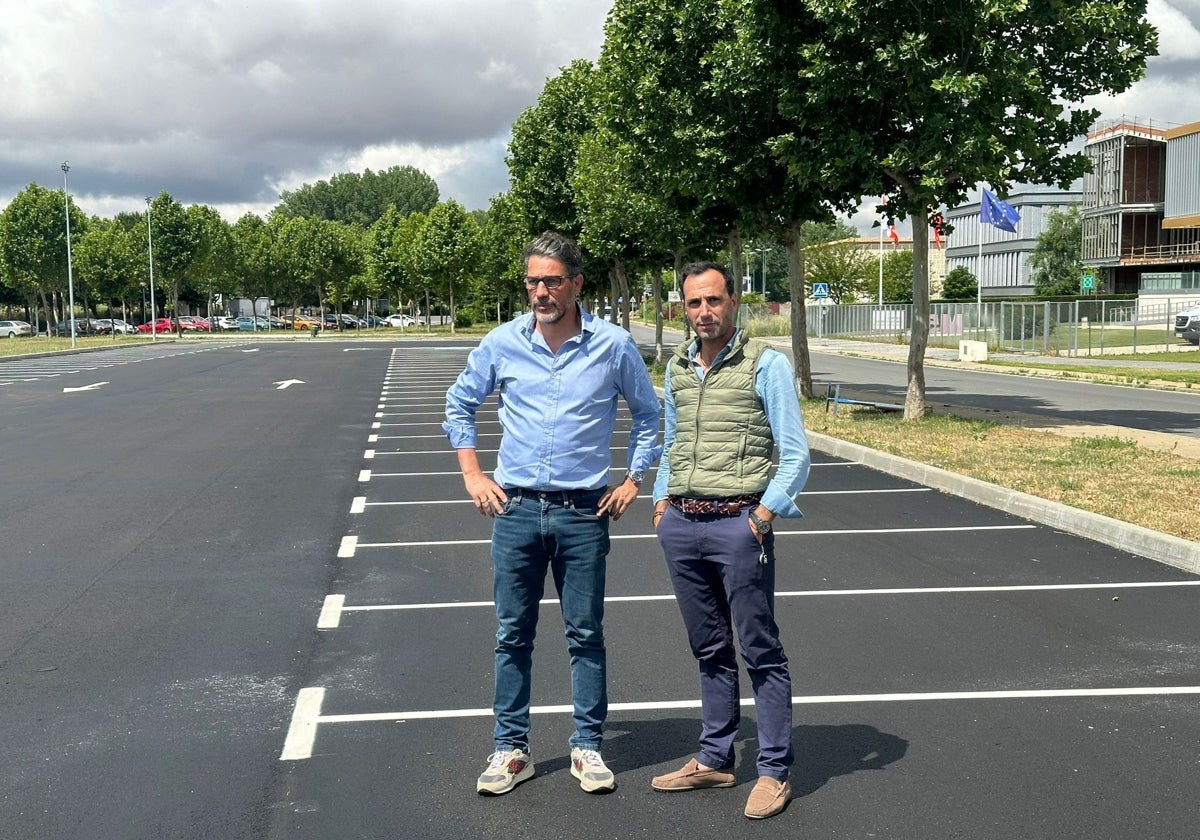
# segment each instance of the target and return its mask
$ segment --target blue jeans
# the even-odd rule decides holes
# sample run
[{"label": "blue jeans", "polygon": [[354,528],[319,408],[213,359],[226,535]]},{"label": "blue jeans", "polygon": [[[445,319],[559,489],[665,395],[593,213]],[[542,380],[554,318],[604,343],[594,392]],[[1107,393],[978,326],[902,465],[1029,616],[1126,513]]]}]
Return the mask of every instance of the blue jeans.
[{"label": "blue jeans", "polygon": [[607,709],[606,656],[603,627],[606,557],[610,546],[608,516],[597,516],[597,504],[605,491],[532,491],[505,488],[510,501],[494,522],[491,553],[494,571],[494,595],[498,625],[495,653],[494,738],[497,751],[514,747],[529,749],[532,654],[547,569],[551,572],[559,597],[570,659],[575,732],[569,740],[572,747],[600,750]]},{"label": "blue jeans", "polygon": [[[723,769],[733,766],[735,741],[740,723],[740,688],[734,635],[753,688],[759,744],[757,764],[759,775],[786,781],[793,763],[791,685],[789,666],[774,615],[775,575],[774,534],[768,534],[761,548],[748,526],[748,506],[738,516],[688,515],[668,506],[657,531],[693,655],[700,670],[702,730],[697,760],[707,766]],[[767,563],[759,562],[765,546]]]}]

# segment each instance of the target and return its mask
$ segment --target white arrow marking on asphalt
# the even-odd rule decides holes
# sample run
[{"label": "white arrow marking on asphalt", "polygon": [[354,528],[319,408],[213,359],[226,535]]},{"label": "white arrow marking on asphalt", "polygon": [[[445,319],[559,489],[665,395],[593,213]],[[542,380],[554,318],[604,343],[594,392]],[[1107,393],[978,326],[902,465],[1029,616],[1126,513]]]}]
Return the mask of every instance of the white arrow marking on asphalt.
[{"label": "white arrow marking on asphalt", "polygon": [[258,352],[260,348],[255,348],[251,349],[244,349],[240,352],[247,353]]},{"label": "white arrow marking on asphalt", "polygon": [[110,383],[103,381],[88,385],[77,387],[64,387],[63,391],[64,393],[93,390]]},{"label": "white arrow marking on asphalt", "polygon": [[280,381],[272,383],[278,386],[277,390],[282,390],[287,388],[292,385],[297,384],[306,384],[300,380],[291,379],[289,380]]}]

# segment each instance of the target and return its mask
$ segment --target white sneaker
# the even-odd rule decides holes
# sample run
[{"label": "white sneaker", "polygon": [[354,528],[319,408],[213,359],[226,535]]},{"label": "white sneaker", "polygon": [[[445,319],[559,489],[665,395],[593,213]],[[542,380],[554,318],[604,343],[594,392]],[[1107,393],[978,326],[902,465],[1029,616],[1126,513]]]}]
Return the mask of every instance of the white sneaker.
[{"label": "white sneaker", "polygon": [[508,792],[521,783],[533,777],[535,773],[535,767],[529,754],[518,748],[498,751],[489,756],[489,765],[477,781],[477,793],[489,795],[500,795]]},{"label": "white sneaker", "polygon": [[571,774],[580,781],[581,789],[588,793],[612,791],[615,787],[615,776],[605,764],[599,751],[588,749],[573,748],[571,752]]}]

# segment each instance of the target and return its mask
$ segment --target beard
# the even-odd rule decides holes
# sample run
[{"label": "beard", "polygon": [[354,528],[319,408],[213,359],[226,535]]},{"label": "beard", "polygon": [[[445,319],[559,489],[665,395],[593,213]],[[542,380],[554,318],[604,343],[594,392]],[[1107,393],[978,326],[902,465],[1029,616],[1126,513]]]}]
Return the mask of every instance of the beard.
[{"label": "beard", "polygon": [[554,324],[560,321],[565,316],[567,309],[551,296],[545,299],[535,299],[532,303],[536,306],[541,306],[550,307],[552,311],[546,312],[540,312],[535,308],[535,317],[538,323],[547,324]]}]

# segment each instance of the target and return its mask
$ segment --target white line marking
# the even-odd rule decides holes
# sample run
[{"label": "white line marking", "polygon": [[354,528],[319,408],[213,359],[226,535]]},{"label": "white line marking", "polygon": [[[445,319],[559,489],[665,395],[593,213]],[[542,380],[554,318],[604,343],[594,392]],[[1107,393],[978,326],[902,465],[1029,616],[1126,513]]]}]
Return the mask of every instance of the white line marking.
[{"label": "white line marking", "polygon": [[382,424],[379,422],[373,422],[371,426],[371,430],[376,430],[380,429]]},{"label": "white line marking", "polygon": [[340,558],[347,558],[354,557],[356,552],[358,541],[358,536],[343,536],[337,555]]},{"label": "white line marking", "polygon": [[320,687],[309,687],[300,689],[280,760],[300,760],[310,758],[317,731],[325,689]]},{"label": "white line marking", "polygon": [[367,442],[370,443],[378,443],[380,436],[376,434],[369,434]]},{"label": "white line marking", "polygon": [[[1024,585],[859,589],[783,591],[776,593],[776,598],[829,597],[925,594],[984,594],[989,593],[1100,590],[1200,586],[1200,581],[1183,581],[1129,582],[1077,584],[1038,584]],[[426,603],[366,605],[344,605],[344,595],[338,609],[343,612],[406,611],[494,607],[494,601],[434,602]],[[658,595],[610,596],[604,599],[605,603],[630,603],[675,601],[675,594]],[[560,599],[550,598],[539,601],[539,605],[557,605]]]},{"label": "white line marking", "polygon": [[364,512],[366,503],[366,496],[361,496],[359,497],[354,497],[350,510],[350,514],[360,514]]},{"label": "white line marking", "polygon": [[372,471],[364,469],[360,471],[358,481],[364,483],[370,481],[372,477]]},{"label": "white line marking", "polygon": [[[469,499],[441,500],[380,501],[374,502],[364,502],[365,507],[376,506],[417,506],[450,504],[457,505],[474,504],[473,500]],[[816,491],[800,494],[807,496],[853,494],[876,494],[899,493],[932,492],[932,488],[917,487],[915,488],[900,488],[881,490],[851,490],[829,491]],[[458,475],[458,472],[435,473],[425,473],[407,474],[379,474],[383,475],[418,475],[422,476],[439,474],[448,475]],[[636,499],[652,499],[652,494],[639,494]],[[364,512],[360,510],[355,512]]]},{"label": "white line marking", "polygon": [[[1137,687],[933,692],[793,696],[790,701],[795,705],[818,705],[969,700],[1036,699],[1059,698],[1086,698],[1131,696],[1200,695],[1200,686],[1164,686],[1160,687]],[[357,714],[320,715],[307,724],[314,727],[318,724],[434,720],[470,717],[492,717],[492,708],[439,709]],[[690,700],[609,703],[609,712],[697,709],[701,704],[699,699]],[[573,705],[531,706],[530,714],[573,714]],[[740,698],[739,706],[753,705],[753,698]]]},{"label": "white line marking", "polygon": [[317,625],[318,629],[333,629],[339,626],[345,600],[345,594],[331,594],[326,596],[319,616]]},{"label": "white line marking", "polygon": [[[1017,524],[1013,525],[940,527],[918,528],[861,529],[798,531],[782,531],[777,529],[773,532],[778,536],[833,536],[879,534],[903,534],[1014,530],[1030,530],[1041,527],[1033,524]],[[477,540],[417,541],[366,543],[359,543],[357,547],[364,548],[419,547],[489,544],[491,539]],[[657,539],[657,534],[635,534],[631,535],[611,535],[610,540],[630,540]]]},{"label": "white line marking", "polygon": [[367,449],[364,453],[364,459],[370,460],[375,458],[376,452],[374,449]]}]

